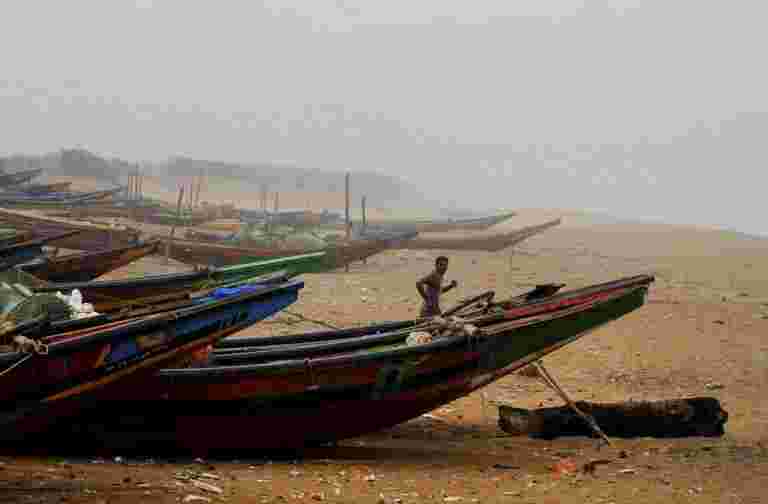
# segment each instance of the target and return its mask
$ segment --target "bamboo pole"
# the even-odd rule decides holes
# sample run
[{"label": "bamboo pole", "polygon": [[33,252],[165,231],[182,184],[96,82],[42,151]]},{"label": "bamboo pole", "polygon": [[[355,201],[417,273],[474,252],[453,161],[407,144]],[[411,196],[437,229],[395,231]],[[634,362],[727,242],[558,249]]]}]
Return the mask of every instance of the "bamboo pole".
[{"label": "bamboo pole", "polygon": [[345,176],[345,223],[346,239],[349,240],[351,231],[350,212],[350,175],[348,172]]},{"label": "bamboo pole", "polygon": [[[366,196],[364,195],[361,200],[361,206],[362,218],[361,229],[363,233],[365,232],[367,224],[366,213]],[[363,264],[367,264],[367,257],[363,259]]]},{"label": "bamboo pole", "polygon": [[[348,243],[350,239],[351,230],[350,215],[350,174],[346,172],[345,179],[345,230],[346,242]],[[345,272],[349,272],[349,263],[345,259]],[[342,247],[342,254],[344,250]]]},{"label": "bamboo pole", "polygon": [[365,231],[367,226],[366,209],[366,196],[363,196],[361,201],[362,219],[362,230]]},{"label": "bamboo pole", "polygon": [[184,193],[184,187],[183,183],[180,187],[179,194],[177,202],[177,217],[176,222],[172,225],[166,247],[166,264],[169,260],[171,246],[175,232],[176,225],[180,218],[183,201]]}]

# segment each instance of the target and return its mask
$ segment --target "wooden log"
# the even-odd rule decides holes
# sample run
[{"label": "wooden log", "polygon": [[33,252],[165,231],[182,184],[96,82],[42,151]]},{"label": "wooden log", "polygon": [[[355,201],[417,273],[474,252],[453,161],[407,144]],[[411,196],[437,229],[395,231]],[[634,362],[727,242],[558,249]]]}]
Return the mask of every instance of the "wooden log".
[{"label": "wooden log", "polygon": [[[724,435],[724,426],[728,418],[728,413],[723,409],[717,399],[710,397],[694,397],[690,398],[660,401],[633,401],[617,403],[593,403],[582,401],[575,402],[576,406],[586,414],[591,416],[609,437],[629,438],[640,437],[670,438],[695,436],[716,437]],[[500,404],[498,425],[507,433],[542,439],[553,439],[563,436],[582,436],[595,437],[594,431],[569,406],[542,408],[530,410]]]}]

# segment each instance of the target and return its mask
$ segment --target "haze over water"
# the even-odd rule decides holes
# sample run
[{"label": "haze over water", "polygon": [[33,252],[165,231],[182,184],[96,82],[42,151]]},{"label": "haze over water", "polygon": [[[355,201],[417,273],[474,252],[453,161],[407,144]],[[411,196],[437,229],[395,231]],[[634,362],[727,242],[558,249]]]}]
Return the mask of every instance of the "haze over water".
[{"label": "haze over water", "polygon": [[384,172],[416,184],[431,197],[478,209],[529,207],[595,209],[614,216],[721,227],[768,234],[759,203],[768,178],[762,138],[768,126],[768,108],[763,53],[768,41],[764,27],[768,6],[762,2],[666,1],[387,1],[329,1],[197,2],[180,0],[121,2],[51,0],[3,3],[4,26],[0,34],[0,127],[4,133],[0,154],[37,154],[75,146],[130,160],[162,160],[171,156],[250,163],[276,161],[324,169]]}]

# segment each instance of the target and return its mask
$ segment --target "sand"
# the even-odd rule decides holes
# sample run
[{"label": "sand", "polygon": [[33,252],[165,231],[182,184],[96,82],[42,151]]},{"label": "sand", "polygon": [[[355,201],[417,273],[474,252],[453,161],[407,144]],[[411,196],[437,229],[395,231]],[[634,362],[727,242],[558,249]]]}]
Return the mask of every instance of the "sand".
[{"label": "sand", "polygon": [[[496,502],[565,503],[656,502],[740,503],[762,501],[762,488],[768,488],[768,405],[764,390],[768,376],[768,241],[725,232],[650,224],[603,222],[576,213],[536,210],[499,226],[525,225],[564,213],[563,225],[535,237],[512,250],[497,253],[447,252],[451,259],[447,280],[458,279],[460,288],[448,294],[445,303],[492,288],[500,295],[518,293],[537,283],[564,281],[569,289],[640,272],[657,275],[646,306],[545,358],[546,366],[572,398],[599,401],[710,396],[718,398],[730,415],[724,438],[614,440],[614,446],[598,448],[596,440],[576,438],[543,441],[505,435],[497,426],[496,403],[502,402],[526,408],[560,404],[560,399],[536,379],[513,375],[438,410],[390,430],[342,442],[338,446],[311,450],[296,460],[264,459],[256,452],[248,460],[168,460],[150,453],[138,458],[81,459],[52,451],[50,458],[0,456],[0,502],[179,502],[189,495],[203,496],[214,502],[436,502],[447,503]],[[306,275],[301,300],[288,310],[341,326],[412,317],[418,312],[415,278],[428,272],[439,251],[386,251],[344,272]],[[323,329],[284,313],[242,333],[257,336]],[[152,256],[111,275],[117,277],[183,267]],[[201,479],[223,490],[220,496],[176,477],[184,470],[209,473],[219,479]],[[588,475],[580,469],[594,460],[609,461]],[[574,467],[575,473],[560,473],[552,467]]]}]

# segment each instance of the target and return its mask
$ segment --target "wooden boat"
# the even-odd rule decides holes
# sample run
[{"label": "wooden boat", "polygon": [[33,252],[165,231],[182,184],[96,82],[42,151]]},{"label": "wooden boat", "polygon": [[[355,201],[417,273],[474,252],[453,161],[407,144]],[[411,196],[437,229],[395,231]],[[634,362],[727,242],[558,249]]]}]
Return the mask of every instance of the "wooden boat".
[{"label": "wooden boat", "polygon": [[67,191],[71,187],[72,182],[56,182],[58,183],[42,184],[34,184],[26,185],[20,188],[20,189],[29,194],[43,194],[61,192]]},{"label": "wooden boat", "polygon": [[129,202],[118,205],[111,202],[107,203],[98,202],[90,205],[74,207],[69,209],[55,212],[48,212],[47,215],[54,217],[81,219],[110,217],[129,218],[143,220],[148,216],[152,215],[164,210],[165,208],[159,205],[151,205],[139,204],[133,205]]},{"label": "wooden boat", "polygon": [[161,275],[155,275],[132,279],[77,282],[48,282],[43,285],[32,285],[28,286],[34,293],[69,292],[75,289],[80,290],[84,302],[91,303],[97,312],[107,312],[129,307],[140,307],[177,297],[191,291],[246,281],[277,271],[286,271],[292,274],[298,274],[317,269],[324,259],[325,252],[319,252],[264,261],[257,261],[240,265]]},{"label": "wooden boat", "polygon": [[35,213],[21,210],[0,209],[0,222],[4,226],[11,227],[21,230],[28,230],[38,235],[45,235],[70,231],[79,231],[78,235],[66,240],[57,240],[56,245],[62,248],[77,250],[97,251],[115,247],[124,247],[138,243],[139,232],[132,229],[119,229],[83,223],[76,223],[62,219],[41,216]]},{"label": "wooden boat", "polygon": [[332,244],[322,249],[312,250],[240,247],[220,244],[188,240],[174,240],[170,245],[169,255],[176,260],[192,265],[202,265],[225,266],[241,264],[266,259],[283,257],[321,251],[326,252],[323,261],[318,266],[317,272],[336,269],[357,261],[361,261],[388,248],[390,244],[387,240],[371,239],[366,239]]},{"label": "wooden boat", "polygon": [[[421,233],[432,232],[441,232],[483,230],[507,220],[515,215],[514,211],[495,215],[477,218],[455,219],[427,220],[416,220],[412,221],[404,220],[379,220],[367,221],[365,227],[369,230],[409,230]],[[354,229],[362,229],[361,223],[356,222],[353,226]],[[334,225],[336,229],[344,229],[344,223]]]},{"label": "wooden boat", "polygon": [[20,172],[0,174],[0,187],[8,187],[23,184],[42,174],[43,169],[34,169]]},{"label": "wooden boat", "polygon": [[30,231],[19,231],[13,228],[0,228],[0,247],[8,246],[23,241],[31,240],[33,237],[33,233]]},{"label": "wooden boat", "polygon": [[[295,449],[361,435],[399,424],[468,394],[580,338],[591,331],[642,306],[652,277],[638,276],[567,292],[503,311],[465,320],[479,329],[470,331],[469,327],[420,344],[407,344],[411,328],[371,336],[368,348],[348,350],[335,341],[297,346],[274,344],[263,348],[281,347],[290,356],[253,357],[224,365],[219,357],[207,364],[183,368],[165,369],[145,382],[146,386],[121,393],[118,399],[106,400],[65,426],[73,439],[93,440],[107,449],[140,451],[174,449],[201,455],[275,449]],[[444,328],[434,322],[420,329],[439,333]]]},{"label": "wooden boat", "polygon": [[94,252],[83,252],[54,257],[48,257],[18,266],[21,270],[47,282],[87,282],[139,259],[160,251],[160,241],[154,241],[124,247]]},{"label": "wooden boat", "polygon": [[77,231],[66,232],[15,243],[4,247],[0,249],[0,263],[7,267],[31,261],[43,255],[43,247],[53,242],[57,242],[60,240],[65,240],[77,234]]},{"label": "wooden boat", "polygon": [[84,205],[109,197],[123,190],[123,187],[113,189],[89,192],[87,193],[64,193],[37,195],[16,194],[6,195],[0,194],[0,206],[7,207],[32,208],[59,208],[71,206]]},{"label": "wooden boat", "polygon": [[226,232],[230,233],[234,233],[240,230],[243,224],[239,219],[219,219],[211,221],[201,224],[200,227],[204,230],[208,230]]},{"label": "wooden boat", "polygon": [[9,350],[0,354],[0,427],[0,436],[5,446],[13,442],[27,443],[32,433],[42,433],[84,407],[99,403],[107,398],[119,400],[122,391],[145,387],[145,379],[152,377],[158,368],[173,362],[228,335],[253,324],[295,302],[303,282],[291,281],[277,286],[258,287],[218,299],[214,296],[201,300],[195,305],[172,311],[46,337],[36,343],[46,345],[35,354]]},{"label": "wooden boat", "polygon": [[506,249],[561,223],[561,219],[557,219],[538,225],[526,227],[512,231],[494,234],[470,236],[449,236],[437,237],[419,236],[413,239],[398,241],[395,248],[401,249],[422,250],[429,249],[452,250],[470,250],[494,252]]},{"label": "wooden boat", "polygon": [[[140,303],[130,306],[125,306],[115,310],[82,317],[73,317],[67,312],[56,313],[49,308],[48,319],[41,323],[28,324],[23,328],[19,330],[20,334],[36,339],[77,330],[82,330],[108,324],[166,313],[177,310],[198,305],[202,301],[211,297],[218,298],[231,295],[241,289],[251,289],[258,287],[278,286],[287,282],[297,275],[285,271],[279,271],[269,274],[232,283],[222,286],[216,286],[199,290],[180,292],[176,294],[150,299],[145,299]],[[11,285],[15,282],[22,283],[27,279],[14,275],[6,273],[0,275]],[[24,288],[13,285],[15,289]]]}]

